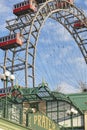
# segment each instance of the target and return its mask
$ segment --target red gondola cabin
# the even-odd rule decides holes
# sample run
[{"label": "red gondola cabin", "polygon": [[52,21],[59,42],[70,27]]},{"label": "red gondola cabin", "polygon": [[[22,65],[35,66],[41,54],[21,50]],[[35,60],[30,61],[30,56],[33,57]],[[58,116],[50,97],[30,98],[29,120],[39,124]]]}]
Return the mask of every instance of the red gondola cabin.
[{"label": "red gondola cabin", "polygon": [[[59,1],[56,5],[59,8],[65,9],[69,7],[69,3],[72,4],[74,3],[74,0],[66,0],[67,2],[64,1],[62,1],[63,0]],[[68,3],[68,2],[70,2]]]},{"label": "red gondola cabin", "polygon": [[18,16],[28,13],[29,11],[32,12],[36,12],[37,10],[37,4],[35,0],[25,0],[25,1],[14,5],[13,12],[14,14]]},{"label": "red gondola cabin", "polygon": [[76,29],[84,28],[85,26],[86,20],[83,21],[83,22],[79,20],[77,21],[75,21],[74,26],[75,30]]},{"label": "red gondola cabin", "polygon": [[11,91],[11,87],[7,87],[7,90],[4,88],[0,88],[0,97],[6,97],[6,90],[7,92],[7,94],[8,96]]},{"label": "red gondola cabin", "polygon": [[20,34],[21,33],[16,33],[18,34],[14,34],[0,38],[0,48],[4,50],[5,50],[17,47],[17,46],[21,46],[22,44],[22,40]]}]

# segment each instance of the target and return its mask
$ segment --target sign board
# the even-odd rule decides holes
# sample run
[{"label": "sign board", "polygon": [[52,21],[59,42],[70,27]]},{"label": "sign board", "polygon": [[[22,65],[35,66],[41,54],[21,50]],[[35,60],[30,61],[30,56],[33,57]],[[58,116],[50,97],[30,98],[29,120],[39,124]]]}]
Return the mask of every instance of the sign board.
[{"label": "sign board", "polygon": [[32,114],[34,113],[28,113],[28,127],[34,130],[60,130],[59,126],[53,121],[45,115],[41,113],[37,112],[37,113]]}]

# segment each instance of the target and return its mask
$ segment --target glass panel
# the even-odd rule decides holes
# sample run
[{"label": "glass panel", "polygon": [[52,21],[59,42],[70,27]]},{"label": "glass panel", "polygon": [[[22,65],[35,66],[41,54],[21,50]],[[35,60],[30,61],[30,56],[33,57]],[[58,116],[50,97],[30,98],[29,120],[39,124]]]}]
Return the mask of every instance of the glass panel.
[{"label": "glass panel", "polygon": [[23,1],[22,6],[24,6],[24,2]]},{"label": "glass panel", "polygon": [[8,42],[9,38],[7,35],[7,40]]},{"label": "glass panel", "polygon": [[5,37],[5,41],[7,41],[7,37]]},{"label": "glass panel", "polygon": [[50,118],[51,118],[51,114],[52,116],[51,112],[46,114],[48,115],[47,116]]},{"label": "glass panel", "polygon": [[0,93],[2,93],[2,90],[0,90]]},{"label": "glass panel", "polygon": [[51,110],[52,111],[57,111],[57,101],[53,102],[48,102],[47,105],[47,111]]},{"label": "glass panel", "polygon": [[1,37],[0,42],[2,42],[2,38]]},{"label": "glass panel", "polygon": [[3,37],[3,43],[5,41]]},{"label": "glass panel", "polygon": [[57,112],[52,112],[52,118],[53,120],[57,120]]},{"label": "glass panel", "polygon": [[2,93],[5,93],[5,89],[4,90],[3,88]]},{"label": "glass panel", "polygon": [[52,111],[57,111],[57,101],[53,102],[52,103]]},{"label": "glass panel", "polygon": [[16,5],[18,9],[20,6],[19,4]]},{"label": "glass panel", "polygon": [[51,102],[47,102],[47,111],[51,111],[51,106],[52,108],[51,103]]},{"label": "glass panel", "polygon": [[63,102],[59,102],[59,110],[61,110],[61,111],[65,109],[65,103]]},{"label": "glass panel", "polygon": [[26,4],[26,1],[23,2],[25,7]]},{"label": "glass panel", "polygon": [[65,110],[70,110],[71,107],[70,104],[66,103],[65,104]]},{"label": "glass panel", "polygon": [[22,5],[22,4],[21,2],[19,7],[23,6]]},{"label": "glass panel", "polygon": [[65,113],[63,112],[59,112],[59,118],[63,120],[65,117]]}]

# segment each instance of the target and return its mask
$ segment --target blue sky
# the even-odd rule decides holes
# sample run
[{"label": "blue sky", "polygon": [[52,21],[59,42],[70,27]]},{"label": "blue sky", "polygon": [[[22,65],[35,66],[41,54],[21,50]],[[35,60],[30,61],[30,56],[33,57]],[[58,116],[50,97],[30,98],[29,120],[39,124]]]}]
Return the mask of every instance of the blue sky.
[{"label": "blue sky", "polygon": [[[82,82],[86,83],[87,81],[87,66],[86,66],[83,58],[79,49],[74,41],[70,35],[66,30],[65,28],[64,28],[58,23],[52,20],[48,19],[45,24],[41,31],[40,36],[38,42],[37,48],[36,63],[36,86],[44,79],[49,85],[50,88],[54,90],[57,88],[61,91],[66,93],[71,92],[79,91],[79,85]],[[8,30],[5,29],[6,23],[5,21],[11,19],[15,17],[12,13],[13,4],[15,4],[22,1],[23,0],[0,0],[0,37],[8,34]],[[75,0],[75,4],[84,11],[86,15],[87,9],[87,0]],[[1,59],[0,64],[2,63],[3,57],[2,59],[3,53],[3,52],[4,51],[0,50]],[[21,79],[23,78],[22,76]],[[1,84],[1,80],[0,82]]]}]

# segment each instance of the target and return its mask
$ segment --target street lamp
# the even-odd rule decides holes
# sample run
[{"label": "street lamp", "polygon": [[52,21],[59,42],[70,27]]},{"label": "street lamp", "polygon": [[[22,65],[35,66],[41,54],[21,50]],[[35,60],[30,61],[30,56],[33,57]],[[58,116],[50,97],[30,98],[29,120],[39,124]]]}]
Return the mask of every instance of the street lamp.
[{"label": "street lamp", "polygon": [[79,114],[78,113],[78,111],[73,108],[71,108],[71,109],[66,111],[67,115],[70,115],[71,117],[71,126],[72,130],[73,130],[73,117],[71,116]]},{"label": "street lamp", "polygon": [[10,78],[12,81],[15,80],[15,76],[14,75],[10,75]]},{"label": "street lamp", "polygon": [[15,78],[15,76],[8,71],[6,70],[4,74],[0,74],[0,78],[1,80],[6,82],[5,90],[6,96],[6,103],[5,106],[6,104],[5,109],[5,118],[7,118],[7,89],[9,78],[13,83],[13,81]]},{"label": "street lamp", "polygon": [[8,77],[10,76],[10,72],[6,70],[5,72],[5,76]]}]

